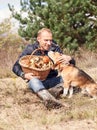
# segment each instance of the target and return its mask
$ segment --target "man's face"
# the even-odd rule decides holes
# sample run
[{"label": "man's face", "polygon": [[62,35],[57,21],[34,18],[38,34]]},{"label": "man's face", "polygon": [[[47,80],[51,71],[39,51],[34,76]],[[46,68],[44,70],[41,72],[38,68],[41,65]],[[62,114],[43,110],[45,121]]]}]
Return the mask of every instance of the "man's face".
[{"label": "man's face", "polygon": [[42,32],[37,38],[38,41],[41,48],[41,49],[45,50],[49,50],[51,46],[52,42],[52,34],[48,32],[44,31],[46,32]]}]

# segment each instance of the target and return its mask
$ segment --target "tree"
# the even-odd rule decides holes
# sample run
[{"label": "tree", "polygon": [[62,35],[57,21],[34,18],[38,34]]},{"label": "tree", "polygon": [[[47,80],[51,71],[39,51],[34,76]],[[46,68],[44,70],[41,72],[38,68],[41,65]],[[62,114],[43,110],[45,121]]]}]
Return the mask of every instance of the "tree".
[{"label": "tree", "polygon": [[[56,0],[20,0],[21,8],[21,9],[19,13],[16,11],[15,10],[14,6],[9,5],[9,8],[12,13],[12,16],[20,22],[20,27],[18,31],[20,36],[21,36],[27,39],[36,38],[37,31],[41,28],[43,27],[47,27],[51,29],[53,33],[53,36],[62,48],[64,48],[64,47],[70,50],[76,50],[79,46],[83,46],[84,45],[91,48],[92,50],[95,46],[96,48],[97,34],[97,4],[96,0],[71,0],[73,1],[65,0],[60,0],[62,1]],[[24,12],[26,16],[24,18]]]},{"label": "tree", "polygon": [[11,29],[11,23],[10,18],[7,18],[3,20],[0,24],[0,49],[2,47],[6,40],[6,38]]},{"label": "tree", "polygon": [[0,35],[2,35],[10,31],[11,29],[11,22],[10,18],[7,18],[3,20],[0,24]]}]

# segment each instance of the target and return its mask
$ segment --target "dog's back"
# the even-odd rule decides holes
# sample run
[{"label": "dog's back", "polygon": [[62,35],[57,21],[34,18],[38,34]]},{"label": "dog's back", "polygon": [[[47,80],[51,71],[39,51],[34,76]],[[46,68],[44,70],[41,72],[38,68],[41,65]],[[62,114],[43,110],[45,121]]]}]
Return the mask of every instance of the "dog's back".
[{"label": "dog's back", "polygon": [[69,65],[69,66],[64,67],[61,73],[62,73],[62,78],[63,76],[65,82],[65,80],[72,86],[85,87],[85,85],[91,83],[95,83],[95,82],[87,73],[80,69],[74,66]]},{"label": "dog's back", "polygon": [[81,79],[86,81],[86,83],[95,83],[95,82],[92,77],[90,77],[87,73],[82,70],[78,68],[76,69],[80,70],[78,72],[78,77],[81,77]]}]

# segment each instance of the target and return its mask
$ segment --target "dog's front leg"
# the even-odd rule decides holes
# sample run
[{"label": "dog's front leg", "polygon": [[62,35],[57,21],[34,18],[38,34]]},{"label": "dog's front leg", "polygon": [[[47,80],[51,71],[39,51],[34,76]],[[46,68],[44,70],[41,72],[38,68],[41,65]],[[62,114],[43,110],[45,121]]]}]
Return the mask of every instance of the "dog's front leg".
[{"label": "dog's front leg", "polygon": [[68,93],[68,88],[65,87],[63,91],[63,95],[61,96],[65,97],[66,97],[66,96]]},{"label": "dog's front leg", "polygon": [[69,84],[65,82],[64,81],[64,86],[63,95],[61,96],[66,97],[67,93],[68,95],[69,88]]},{"label": "dog's front leg", "polygon": [[71,86],[69,90],[69,94],[68,98],[71,98],[73,94],[73,87]]}]

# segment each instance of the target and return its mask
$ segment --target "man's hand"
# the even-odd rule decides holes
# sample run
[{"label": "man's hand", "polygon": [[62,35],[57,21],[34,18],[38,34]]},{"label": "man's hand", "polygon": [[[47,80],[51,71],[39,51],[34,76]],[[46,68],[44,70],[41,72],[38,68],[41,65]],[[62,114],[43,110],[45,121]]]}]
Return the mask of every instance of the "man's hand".
[{"label": "man's hand", "polygon": [[59,63],[70,64],[69,61],[72,60],[71,56],[66,55],[62,54],[63,55],[60,55],[59,59],[58,57],[56,63]]},{"label": "man's hand", "polygon": [[24,77],[26,78],[24,79],[30,80],[34,77],[39,78],[41,77],[36,76],[32,73],[25,73]]}]

